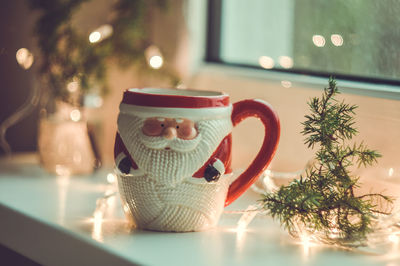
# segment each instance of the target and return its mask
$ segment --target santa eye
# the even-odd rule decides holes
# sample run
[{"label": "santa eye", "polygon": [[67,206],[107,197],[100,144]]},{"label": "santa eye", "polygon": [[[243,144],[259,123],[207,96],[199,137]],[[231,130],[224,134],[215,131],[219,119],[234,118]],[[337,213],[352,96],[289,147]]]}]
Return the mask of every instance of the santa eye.
[{"label": "santa eye", "polygon": [[176,128],[179,129],[179,126],[177,124]]},{"label": "santa eye", "polygon": [[161,124],[161,127],[164,127],[164,124]]}]

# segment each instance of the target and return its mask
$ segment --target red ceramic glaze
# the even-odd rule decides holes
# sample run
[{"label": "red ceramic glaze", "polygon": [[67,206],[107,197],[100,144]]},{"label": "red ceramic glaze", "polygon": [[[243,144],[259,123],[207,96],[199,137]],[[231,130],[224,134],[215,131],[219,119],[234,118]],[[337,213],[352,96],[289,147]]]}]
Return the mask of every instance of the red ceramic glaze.
[{"label": "red ceramic glaze", "polygon": [[255,182],[262,172],[266,170],[276,151],[280,135],[280,124],[278,116],[268,103],[257,100],[244,100],[233,104],[232,119],[233,126],[235,126],[248,117],[258,117],[264,125],[265,129],[265,134],[263,143],[261,148],[254,160],[246,170],[230,185],[225,203],[225,206],[229,205],[241,195]]},{"label": "red ceramic glaze", "polygon": [[[189,90],[185,90],[186,95],[163,94],[163,91],[167,92],[180,91],[177,89],[152,89],[147,88],[143,89],[129,89],[124,92],[122,103],[136,105],[140,106],[163,107],[167,108],[171,107],[173,108],[178,106],[180,108],[199,108],[220,107],[229,106],[229,96],[225,94],[219,94],[215,93],[214,95],[206,96],[200,96],[202,91]],[[204,91],[204,95],[211,92]],[[149,93],[150,90],[154,90],[154,93]],[[191,96],[189,93],[193,92]]]},{"label": "red ceramic glaze", "polygon": [[224,164],[225,170],[225,174],[233,173],[232,172],[231,164],[232,158],[231,154],[232,142],[232,137],[230,133],[229,135],[224,138],[221,142],[221,143],[216,150],[209,159],[193,176],[193,177],[198,178],[203,178],[204,176],[204,172],[207,166],[212,163],[215,159],[219,159]]}]

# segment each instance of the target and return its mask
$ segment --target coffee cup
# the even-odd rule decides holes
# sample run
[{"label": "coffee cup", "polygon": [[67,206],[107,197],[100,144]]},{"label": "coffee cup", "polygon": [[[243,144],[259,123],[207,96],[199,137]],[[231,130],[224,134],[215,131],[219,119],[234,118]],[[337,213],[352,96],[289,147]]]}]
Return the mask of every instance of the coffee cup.
[{"label": "coffee cup", "polygon": [[[119,108],[118,127],[115,143],[114,154],[119,190],[125,214],[138,228],[152,230],[181,232],[205,230],[216,225],[225,207],[234,201],[248,189],[268,166],[276,151],[280,134],[280,126],[277,114],[269,104],[261,100],[244,100],[231,104],[228,94],[222,92],[184,89],[150,88],[133,88],[125,91]],[[232,129],[244,119],[249,117],[259,118],[265,127],[265,136],[261,147],[255,158],[245,171],[233,180],[231,164],[232,154]]]}]

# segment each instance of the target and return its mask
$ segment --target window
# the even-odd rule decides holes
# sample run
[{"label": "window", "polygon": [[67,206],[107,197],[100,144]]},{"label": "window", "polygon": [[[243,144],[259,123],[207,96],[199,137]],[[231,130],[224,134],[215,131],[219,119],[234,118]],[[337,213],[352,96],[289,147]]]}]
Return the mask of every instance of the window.
[{"label": "window", "polygon": [[381,1],[369,0],[249,0],[209,0],[209,17],[207,61],[278,71],[326,76],[335,75],[337,78],[400,85],[400,0],[387,0]]}]

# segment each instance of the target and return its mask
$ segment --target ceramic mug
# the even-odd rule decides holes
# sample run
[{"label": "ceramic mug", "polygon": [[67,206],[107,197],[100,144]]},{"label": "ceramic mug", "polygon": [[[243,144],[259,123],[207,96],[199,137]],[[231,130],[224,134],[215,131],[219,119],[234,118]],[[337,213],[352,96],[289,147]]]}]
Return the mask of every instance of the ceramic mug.
[{"label": "ceramic mug", "polygon": [[[116,136],[114,153],[119,189],[125,214],[140,228],[161,231],[174,231],[179,232],[204,230],[216,225],[224,208],[235,200],[255,182],[260,174],[265,170],[273,157],[279,140],[280,128],[278,116],[269,104],[261,100],[243,100],[231,105],[228,94],[212,91],[147,88],[125,90],[118,118],[118,131]],[[265,134],[262,146],[254,160],[244,172],[232,182],[231,155],[232,141],[231,132],[233,127],[247,117],[258,117],[265,126]]]}]

